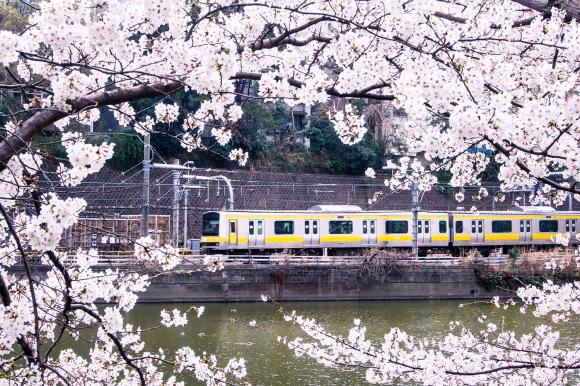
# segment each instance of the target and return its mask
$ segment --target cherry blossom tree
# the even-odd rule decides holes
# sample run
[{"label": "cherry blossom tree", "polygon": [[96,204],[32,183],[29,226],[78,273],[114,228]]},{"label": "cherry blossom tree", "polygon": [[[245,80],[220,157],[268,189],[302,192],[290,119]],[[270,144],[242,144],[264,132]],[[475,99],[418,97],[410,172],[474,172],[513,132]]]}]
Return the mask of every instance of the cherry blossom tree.
[{"label": "cherry blossom tree", "polygon": [[[220,146],[232,138],[231,126],[243,113],[236,101],[239,80],[258,82],[257,100],[283,100],[291,105],[326,102],[333,98],[348,99],[342,109],[328,111],[340,139],[349,145],[359,142],[366,131],[362,115],[348,100],[355,97],[391,102],[404,109],[410,118],[400,133],[410,151],[422,152],[430,164],[423,167],[407,159],[391,186],[405,188],[409,168],[426,191],[435,182],[432,171],[450,170],[454,187],[479,183],[479,175],[492,160],[500,164],[499,177],[505,190],[544,184],[546,190],[535,199],[540,203],[551,193],[559,203],[570,194],[580,200],[579,97],[577,88],[580,71],[579,1],[504,0],[442,1],[412,0],[215,1],[111,0],[54,0],[23,4],[29,7],[28,25],[20,31],[0,31],[0,63],[4,66],[0,90],[21,95],[23,109],[10,112],[0,143],[1,213],[0,298],[0,379],[19,384],[178,384],[174,373],[184,373],[210,384],[225,384],[245,376],[244,359],[232,359],[220,366],[216,357],[184,347],[175,353],[145,351],[140,328],[123,322],[151,278],[138,271],[92,270],[97,251],[79,251],[72,263],[57,248],[65,230],[75,223],[86,204],[82,198],[62,198],[37,182],[42,174],[56,176],[62,185],[73,186],[102,167],[115,151],[111,143],[91,144],[78,128],[98,121],[100,107],[109,107],[119,123],[145,135],[182,122],[180,141],[188,151],[204,150],[201,135],[208,132]],[[552,331],[539,326],[535,336],[518,339],[508,334],[493,339],[462,332],[434,348],[392,331],[382,348],[372,348],[357,324],[345,352],[330,344],[321,354],[373,369],[366,378],[379,383],[395,377],[422,380],[435,379],[454,382],[519,381],[524,371],[534,373],[534,381],[561,380],[579,362],[568,352],[556,351]],[[135,241],[136,261],[157,263],[160,270],[170,270],[181,262],[176,250],[145,237]],[[55,126],[68,157],[54,168],[31,140],[42,131]],[[99,337],[88,355],[57,349],[64,334],[78,337],[80,326],[94,325]],[[180,91],[194,92],[205,98],[197,111],[187,111],[171,96]],[[185,324],[188,315],[166,312],[159,316],[162,324],[169,327]],[[330,336],[292,316],[313,339],[323,342]],[[32,262],[38,258],[49,268],[46,277],[39,277]],[[553,298],[530,292],[544,311]],[[229,156],[244,165],[248,153],[236,148]],[[132,102],[163,98],[140,112]],[[26,273],[21,279],[7,270],[20,261]],[[497,357],[496,344],[505,344],[510,357]],[[566,182],[556,182],[549,177],[552,171],[562,172]],[[481,350],[469,351],[467,346],[483,341]],[[517,376],[504,376],[504,361]],[[96,308],[96,301],[107,301],[111,306]],[[474,152],[473,148],[486,148],[494,154]],[[456,370],[438,366],[438,362],[457,366]],[[456,348],[467,357],[448,354]]]}]

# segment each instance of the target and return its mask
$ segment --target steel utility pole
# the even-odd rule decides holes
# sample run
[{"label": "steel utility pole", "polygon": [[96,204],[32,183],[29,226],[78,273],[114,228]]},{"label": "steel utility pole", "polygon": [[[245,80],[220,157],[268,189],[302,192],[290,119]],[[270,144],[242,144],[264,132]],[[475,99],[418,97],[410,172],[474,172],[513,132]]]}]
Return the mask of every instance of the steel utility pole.
[{"label": "steel utility pole", "polygon": [[413,257],[418,258],[418,223],[419,201],[419,190],[417,182],[413,182],[411,187],[412,191],[412,211],[413,215],[412,234],[413,239],[412,240],[412,251]]},{"label": "steel utility pole", "polygon": [[189,195],[189,191],[188,189],[184,189],[184,196],[183,203],[184,207],[183,232],[183,244],[184,248],[187,248],[188,240],[188,215]]},{"label": "steel utility pole", "polygon": [[149,192],[151,159],[150,158],[150,134],[148,133],[144,135],[144,148],[143,171],[143,209],[142,214],[141,235],[144,237],[148,235],[149,231],[148,223],[149,215],[149,209],[150,201]]},{"label": "steel utility pole", "polygon": [[[172,235],[173,245],[177,248],[179,241],[179,212],[180,190],[180,182],[181,170],[173,170],[173,187],[174,195],[173,193],[172,212]],[[179,160],[175,160],[174,163],[175,166],[179,166]]]}]

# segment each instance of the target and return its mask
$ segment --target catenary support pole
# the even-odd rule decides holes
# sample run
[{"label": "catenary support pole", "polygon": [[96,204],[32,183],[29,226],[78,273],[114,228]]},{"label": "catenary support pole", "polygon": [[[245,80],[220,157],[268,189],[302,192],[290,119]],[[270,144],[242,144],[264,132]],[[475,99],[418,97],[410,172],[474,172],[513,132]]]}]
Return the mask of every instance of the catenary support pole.
[{"label": "catenary support pole", "polygon": [[149,230],[148,223],[149,215],[150,197],[149,192],[151,160],[150,157],[150,134],[144,134],[144,148],[143,171],[143,207],[142,214],[141,235],[144,237],[149,234]]},{"label": "catenary support pole", "polygon": [[[180,190],[180,180],[181,170],[173,170],[173,191],[172,214],[172,239],[174,247],[177,247],[179,243],[179,212]],[[179,164],[179,160],[175,160],[174,164],[177,165]]]},{"label": "catenary support pole", "polygon": [[419,190],[417,182],[412,182],[412,211],[413,215],[412,234],[413,232],[412,239],[412,252],[414,258],[418,257],[418,223],[419,201]]},{"label": "catenary support pole", "polygon": [[184,248],[187,248],[188,244],[188,215],[189,195],[189,191],[188,189],[184,189],[183,206],[183,215],[184,213],[183,221],[183,244]]}]

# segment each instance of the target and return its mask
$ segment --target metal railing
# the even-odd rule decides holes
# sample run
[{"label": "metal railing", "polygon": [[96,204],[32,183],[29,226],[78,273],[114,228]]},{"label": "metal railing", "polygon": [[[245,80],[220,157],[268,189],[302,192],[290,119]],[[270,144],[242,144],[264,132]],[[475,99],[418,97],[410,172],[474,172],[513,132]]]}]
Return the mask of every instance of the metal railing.
[{"label": "metal railing", "polygon": [[[366,263],[377,264],[370,261],[368,256],[303,256],[276,254],[268,255],[215,255],[185,254],[181,256],[182,261],[178,268],[184,269],[206,265],[218,261],[226,267],[243,266],[265,267],[272,266],[335,266],[339,267],[348,266],[354,267],[361,266]],[[542,265],[552,259],[559,262],[566,258],[571,259],[576,267],[580,267],[580,256],[554,254],[547,258],[543,256],[529,256],[513,259],[506,255],[498,256],[473,258],[461,257],[455,257],[447,255],[421,257],[417,258],[405,257],[399,257],[391,259],[387,257],[383,258],[382,262],[402,266],[467,267],[481,266],[502,267],[516,267],[526,264]],[[129,267],[143,263],[136,259],[130,254],[107,254],[99,256],[98,262],[94,267]],[[64,259],[65,264],[76,264],[75,255],[70,255]]]}]

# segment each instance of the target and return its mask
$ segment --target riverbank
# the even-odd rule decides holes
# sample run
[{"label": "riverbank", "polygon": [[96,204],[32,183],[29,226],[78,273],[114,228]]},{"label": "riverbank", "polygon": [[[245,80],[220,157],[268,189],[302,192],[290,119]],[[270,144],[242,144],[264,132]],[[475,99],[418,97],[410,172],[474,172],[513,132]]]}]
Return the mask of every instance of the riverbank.
[{"label": "riverbank", "polygon": [[139,302],[145,303],[170,302],[222,302],[257,301],[263,293],[278,301],[334,301],[357,300],[424,300],[447,299],[488,299],[495,296],[510,297],[514,293],[498,289],[486,288],[476,274],[474,268],[456,267],[396,267],[381,275],[350,266],[344,267],[322,266],[308,266],[302,267],[288,266],[250,267],[228,267],[218,272],[196,271],[179,271],[159,275],[154,278],[148,290],[140,295]]}]

